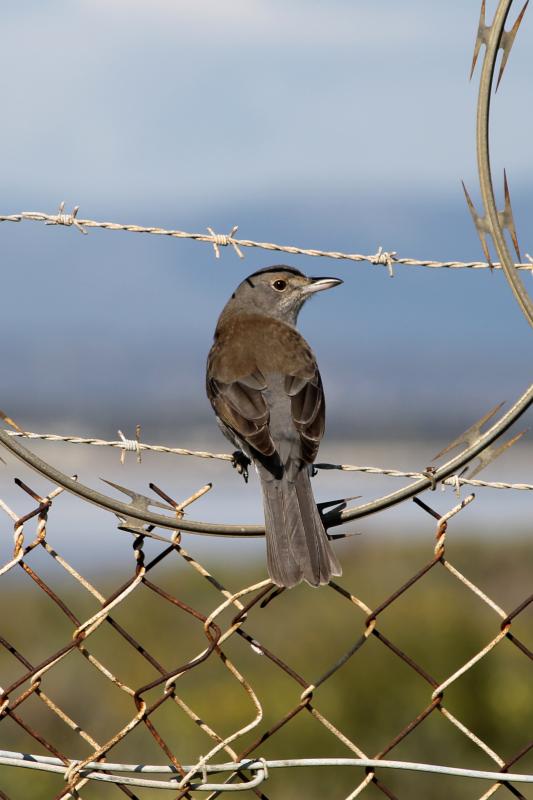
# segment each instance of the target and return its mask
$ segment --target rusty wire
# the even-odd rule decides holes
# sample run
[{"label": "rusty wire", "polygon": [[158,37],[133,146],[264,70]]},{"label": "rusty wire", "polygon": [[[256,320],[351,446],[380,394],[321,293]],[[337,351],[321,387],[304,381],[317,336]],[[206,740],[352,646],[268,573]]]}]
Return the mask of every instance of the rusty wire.
[{"label": "rusty wire", "polygon": [[[511,610],[505,610],[446,557],[447,526],[475,497],[471,494],[443,515],[416,498],[418,505],[438,522],[430,559],[374,608],[346,586],[332,582],[328,589],[348,604],[353,619],[347,649],[322,675],[303,675],[264,644],[254,630],[265,615],[283,619],[283,594],[266,579],[235,591],[228,590],[181,544],[179,532],[174,535],[174,541],[148,560],[144,554],[145,536],[134,536],[132,576],[105,595],[64,558],[49,539],[48,526],[49,513],[63,491],[59,486],[43,498],[20,480],[16,482],[35,505],[21,516],[0,501],[0,508],[13,520],[13,555],[0,569],[0,579],[20,569],[58,609],[67,626],[64,643],[34,664],[31,645],[21,628],[16,642],[0,637],[0,645],[10,655],[18,673],[0,693],[0,723],[8,719],[34,740],[38,748],[48,754],[47,760],[27,754],[22,763],[17,753],[1,752],[4,764],[24,763],[55,771],[67,781],[55,798],[83,797],[83,787],[107,771],[118,790],[133,798],[132,787],[173,788],[175,797],[190,797],[190,791],[203,790],[216,797],[221,790],[232,791],[239,786],[267,798],[269,761],[262,759],[262,747],[299,714],[330,733],[336,757],[339,744],[349,757],[345,765],[367,767],[365,777],[355,779],[349,798],[358,797],[370,783],[391,799],[395,797],[376,761],[387,760],[387,768],[416,769],[492,779],[492,785],[481,797],[487,798],[504,786],[519,798],[523,795],[505,774],[533,747],[533,743],[525,741],[520,751],[509,756],[498,753],[447,706],[445,693],[505,641],[533,663],[533,653],[512,631],[513,622],[533,603],[532,594]],[[487,607],[493,619],[493,632],[481,648],[450,674],[432,677],[419,662],[381,632],[380,617],[428,574],[443,570]],[[340,729],[332,718],[321,710],[322,687],[334,684],[340,669],[357,657],[371,638],[411,670],[427,689],[427,705],[415,711],[413,718],[375,753],[366,753],[362,742],[350,730]],[[121,724],[97,740],[54,696],[53,674],[73,652],[78,652],[116,693],[124,695],[131,709]],[[142,587],[157,596],[180,616],[186,614],[203,634],[205,645],[177,667],[163,663],[119,621],[121,608],[127,606]],[[492,772],[392,761],[385,758],[431,714],[439,714],[496,765]],[[234,730],[220,732],[188,702],[180,687],[183,677],[209,660],[215,661],[247,699],[249,711]],[[229,642],[240,638],[296,686],[295,702],[274,723],[263,722],[263,702],[227,650]],[[219,598],[209,614],[199,611],[158,583],[151,574],[156,566],[176,558],[209,584]],[[154,677],[141,685],[131,685],[92,649],[95,634],[103,625],[112,629],[121,642],[122,663],[127,663],[129,649],[139,653]],[[158,745],[163,764],[145,765],[137,776],[115,774],[122,765],[104,764],[117,746],[138,730]],[[58,589],[32,566],[31,561],[42,550],[76,582],[77,590],[91,599],[95,609],[86,619],[79,618],[61,596],[61,579]],[[26,718],[25,707],[31,708],[30,698],[42,704],[68,729],[75,753],[67,753]],[[185,765],[180,753],[181,736],[180,721],[185,717],[197,724],[209,742],[195,764]],[[176,729],[172,738],[158,727],[157,712],[164,704],[175,709]],[[322,759],[289,761],[287,765],[335,764],[335,756]],[[201,492],[180,503],[171,500],[178,516]],[[226,769],[223,781],[213,782],[207,775]],[[172,774],[165,780],[154,780],[150,773],[158,771]],[[28,536],[27,529],[36,520],[35,531]],[[519,775],[520,780],[533,780],[533,775]],[[220,763],[221,754],[231,761]],[[246,734],[255,731],[252,742]]]}]

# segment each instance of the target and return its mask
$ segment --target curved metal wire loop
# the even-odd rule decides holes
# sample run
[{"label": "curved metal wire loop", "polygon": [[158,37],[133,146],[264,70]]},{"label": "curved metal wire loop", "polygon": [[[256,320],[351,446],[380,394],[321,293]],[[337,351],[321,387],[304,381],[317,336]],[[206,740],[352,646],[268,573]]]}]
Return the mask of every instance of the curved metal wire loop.
[{"label": "curved metal wire loop", "polygon": [[507,280],[529,324],[533,327],[533,303],[515,267],[506,242],[503,228],[496,204],[492,182],[489,147],[489,130],[491,94],[497,57],[505,28],[505,24],[514,0],[500,0],[492,24],[488,30],[481,74],[478,98],[476,140],[478,169],[481,195],[490,232]]},{"label": "curved metal wire loop", "polygon": [[[507,19],[513,0],[500,0],[493,22],[488,31],[479,88],[477,118],[477,158],[481,193],[491,234],[507,280],[528,322],[533,326],[533,304],[515,268],[507,246],[493,191],[489,153],[489,132],[490,100],[496,61]],[[55,483],[90,502],[124,517],[134,518],[148,525],[174,530],[181,530],[204,535],[235,536],[264,536],[264,527],[257,525],[234,525],[202,522],[175,518],[136,508],[79,483],[41,459],[1,430],[0,443],[29,466]],[[506,431],[526,410],[533,401],[533,383],[505,414],[487,431],[454,458],[435,470],[431,477],[419,479],[397,491],[352,508],[331,511],[323,518],[328,528],[384,510],[420,493],[461,469]]]},{"label": "curved metal wire loop", "polygon": [[[14,455],[56,484],[92,503],[125,518],[132,517],[148,525],[174,530],[180,530],[203,535],[236,536],[264,536],[264,527],[257,525],[236,525],[201,522],[188,519],[180,519],[140,509],[85,486],[41,459],[5,432],[0,430],[0,442]],[[395,505],[431,487],[433,482],[438,482],[458,471],[506,431],[525,411],[533,402],[533,383],[507,412],[472,444],[456,456],[437,469],[431,478],[421,478],[401,489],[367,503],[341,511],[337,510],[330,512],[323,517],[328,528],[334,527],[354,519],[364,517]]]}]

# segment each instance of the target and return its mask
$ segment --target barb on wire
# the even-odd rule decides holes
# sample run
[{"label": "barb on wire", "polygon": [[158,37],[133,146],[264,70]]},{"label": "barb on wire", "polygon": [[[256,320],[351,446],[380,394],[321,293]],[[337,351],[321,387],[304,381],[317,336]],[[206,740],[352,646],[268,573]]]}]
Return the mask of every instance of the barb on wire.
[{"label": "barb on wire", "polygon": [[118,430],[118,434],[123,445],[121,449],[120,461],[123,466],[124,464],[126,451],[136,452],[137,456],[137,463],[141,464],[142,458],[140,444],[141,426],[137,423],[134,440],[127,440],[121,430]]},{"label": "barb on wire", "polygon": [[498,211],[494,193],[494,183],[491,170],[489,141],[491,94],[498,52],[503,48],[503,54],[497,84],[500,82],[508,57],[512,45],[528,4],[527,0],[510,32],[505,30],[505,25],[514,0],[499,0],[491,25],[485,26],[485,0],[482,0],[482,10],[474,54],[474,67],[481,42],[485,44],[485,50],[479,85],[477,109],[476,140],[477,159],[480,189],[484,210],[483,224],[480,228],[474,215],[474,221],[483,244],[482,234],[490,235],[499,258],[507,281],[521,310],[529,324],[533,328],[533,302],[516,269],[505,236],[505,229],[510,233],[515,249],[517,248],[517,239],[513,221],[506,178],[504,175],[505,205],[503,212]]},{"label": "barb on wire", "polygon": [[[475,225],[482,246],[483,252],[491,270],[495,267],[491,261],[490,254],[486,238],[487,235],[491,235],[491,223],[487,216],[480,216],[476,210],[464,183],[462,182],[464,192],[468,207]],[[504,169],[504,194],[505,202],[504,209],[498,212],[498,217],[501,227],[508,230],[510,236],[519,262],[521,261],[521,257],[511,204],[506,172]]]},{"label": "barb on wire", "polygon": [[[322,464],[314,464],[316,469],[329,470],[337,470],[349,472],[356,472],[380,475],[387,477],[408,478],[421,478],[426,476],[427,472],[405,472],[397,470],[376,467],[341,464]],[[496,489],[510,489],[530,491],[533,490],[533,484],[521,483],[514,483],[498,481],[485,481],[462,477],[458,475],[454,475],[441,481],[442,486],[451,486],[455,488],[459,485]],[[505,444],[505,449],[510,444]]]},{"label": "barb on wire", "polygon": [[[22,429],[17,423],[1,410],[0,411],[0,419],[13,428],[17,432],[21,435],[24,435],[25,432]],[[0,456],[0,463],[5,465],[6,463],[4,459]]]},{"label": "barb on wire", "polygon": [[129,440],[124,438],[110,441],[92,437],[88,438],[70,435],[65,436],[56,434],[27,432],[21,430],[11,431],[4,431],[10,436],[23,437],[28,439],[88,445],[100,447],[110,447],[120,449],[124,452],[132,451],[139,452],[147,451],[202,458],[234,462],[234,455],[226,453],[214,453],[203,451],[171,447],[163,445],[150,445],[137,440]]},{"label": "barb on wire", "polygon": [[[162,503],[111,481],[106,479],[101,479],[107,484],[115,489],[119,492],[129,497],[131,506],[139,511],[143,512],[148,511],[150,507],[155,507],[167,510],[173,510],[173,505],[169,503]],[[141,524],[139,520],[130,516],[117,514],[120,522],[120,529],[143,535],[147,532],[147,528]]]},{"label": "barb on wire", "polygon": [[20,426],[17,422],[16,422],[4,412],[0,409],[0,419],[7,423],[10,426],[21,436],[26,436],[25,432]]},{"label": "barb on wire", "polygon": [[[519,27],[521,23],[530,0],[526,0],[524,5],[510,31],[503,31],[501,35],[499,46],[503,51],[496,87],[496,91],[498,90],[507,62],[512,47]],[[486,25],[486,1],[482,0],[480,15],[470,74],[470,79],[472,79],[479,53],[482,44],[487,46],[493,25]]]},{"label": "barb on wire", "polygon": [[485,423],[492,419],[503,406],[505,402],[500,402],[485,414],[481,418],[435,455],[433,460],[436,461],[442,456],[448,453],[461,444],[471,445],[478,439],[481,434],[482,429]]},{"label": "barb on wire", "polygon": [[[190,456],[209,459],[228,461],[233,465],[238,464],[239,450],[232,454],[190,450],[162,445],[150,445],[139,441],[140,426],[136,426],[136,440],[127,440],[119,430],[121,439],[117,441],[107,441],[102,439],[18,431],[5,431],[9,436],[48,441],[111,447],[121,449],[121,463],[124,463],[123,457],[127,451],[136,451],[139,457],[142,450],[182,456]],[[459,477],[455,475],[440,481],[447,486],[468,485],[489,488],[527,490],[533,489],[533,484],[512,482],[472,480],[474,476],[515,443],[526,433],[527,429],[520,432],[502,445],[488,447],[478,457],[480,464],[467,475],[464,471]],[[399,478],[422,478],[428,475],[428,471],[403,471],[382,467],[329,463],[322,463],[313,464],[314,470],[332,470],[355,472]],[[483,423],[489,420],[504,404],[499,404],[474,425],[435,456],[435,460],[463,443],[470,445],[479,437]]]},{"label": "barb on wire", "polygon": [[[506,442],[500,445],[493,444],[484,449],[477,457],[478,461],[477,465],[465,468],[458,479],[459,481],[464,478],[471,479],[478,474],[504,452],[515,444],[527,433],[526,429],[516,434]],[[499,403],[437,454],[434,458],[435,461],[462,444],[469,446],[479,438],[483,427],[502,407],[505,403]],[[485,485],[478,482],[470,485]],[[455,476],[451,479],[457,484]]]},{"label": "barb on wire", "polygon": [[467,477],[470,479],[477,475],[504,452],[518,442],[527,431],[527,429],[519,432],[510,439],[499,446],[492,445],[478,455],[478,464],[468,469],[466,473]]},{"label": "barb on wire", "polygon": [[[119,516],[133,517],[148,525],[175,530],[183,530],[206,536],[264,536],[264,527],[260,525],[215,523],[188,519],[179,521],[175,518],[149,511],[142,511],[71,478],[63,472],[41,458],[16,441],[9,433],[0,429],[0,443],[13,454],[35,470],[72,493],[100,507],[111,511]],[[323,518],[326,529],[375,513],[403,502],[456,473],[500,437],[533,403],[533,385],[531,385],[499,419],[472,444],[444,464],[423,473],[423,477],[395,491],[354,507],[330,510]]]},{"label": "barb on wire", "polygon": [[83,234],[87,234],[87,232],[76,218],[79,211],[79,205],[74,206],[73,211],[69,213],[64,211],[65,207],[65,201],[61,201],[57,214],[53,215],[44,221],[46,225],[61,225],[69,227],[73,226]]},{"label": "barb on wire", "polygon": [[208,226],[207,229],[210,234],[213,238],[213,246],[216,258],[220,258],[220,247],[231,245],[238,256],[242,259],[244,256],[237,243],[234,236],[238,229],[238,225],[234,225],[229,234],[216,234],[212,228]]},{"label": "barb on wire", "polygon": [[[74,226],[83,233],[88,233],[87,229],[93,228],[165,236],[172,238],[185,239],[207,243],[213,246],[216,258],[220,258],[220,247],[231,246],[239,257],[243,258],[242,248],[258,248],[268,251],[313,257],[318,257],[369,263],[376,266],[386,266],[389,275],[393,278],[395,265],[432,268],[457,269],[501,269],[501,264],[497,262],[492,263],[486,254],[487,261],[450,261],[424,260],[398,256],[395,250],[386,251],[380,246],[375,254],[361,254],[319,249],[234,238],[239,226],[234,226],[229,234],[218,234],[208,226],[208,234],[190,232],[153,226],[147,226],[81,219],[77,217],[79,206],[75,207],[72,214],[64,214],[62,203],[58,214],[47,214],[43,212],[22,212],[18,214],[0,216],[0,222],[20,222],[24,220],[43,222],[52,225]],[[533,264],[529,261],[515,264],[516,270],[533,272]]]},{"label": "barb on wire", "polygon": [[383,250],[382,246],[379,246],[377,253],[369,258],[370,263],[377,265],[382,265],[386,266],[390,277],[394,277],[393,263],[400,261],[396,258],[397,254],[395,251],[388,252]]}]

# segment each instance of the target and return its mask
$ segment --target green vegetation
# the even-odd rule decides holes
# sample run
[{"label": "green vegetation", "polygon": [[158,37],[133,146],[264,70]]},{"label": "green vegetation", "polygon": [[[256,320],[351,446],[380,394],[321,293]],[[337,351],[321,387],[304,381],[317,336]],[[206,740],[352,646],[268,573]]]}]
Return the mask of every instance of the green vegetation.
[{"label": "green vegetation", "polygon": [[[378,616],[377,629],[440,683],[475,655],[500,632],[499,615],[439,563]],[[432,686],[373,635],[315,693],[311,704],[370,757],[380,751],[431,702]],[[365,629],[365,612],[330,588],[314,590],[304,585],[278,596],[264,608],[253,607],[242,628],[287,663],[307,681],[315,682],[355,644]],[[533,661],[507,638],[444,691],[443,707],[505,759],[512,757],[533,738]],[[44,675],[40,689],[98,743],[104,743],[136,714],[132,698],[106,678],[76,649]],[[1,635],[35,666],[70,641],[76,624],[19,567],[0,581]],[[174,670],[203,650],[206,642],[202,623],[146,586],[139,586],[111,614],[167,670]],[[339,584],[374,609],[432,559],[434,541],[355,540],[339,543],[345,573]],[[504,542],[450,541],[446,555],[454,566],[508,613],[532,593],[533,549],[527,538],[506,538]],[[256,712],[248,694],[215,653],[176,681],[176,692],[212,729],[225,736],[252,721]],[[223,645],[224,652],[257,694],[265,713],[261,722],[233,745],[239,754],[298,704],[302,688],[266,657],[256,654],[245,639],[234,634]],[[387,756],[391,758],[495,770],[498,766],[436,709]],[[363,769],[343,768],[273,770],[263,789],[268,798],[346,798],[364,776]],[[275,758],[352,755],[306,708],[253,751],[254,755]],[[86,650],[129,687],[137,688],[159,677],[157,670],[106,622],[86,640]],[[148,573],[149,581],[206,615],[220,604],[222,595],[187,563],[172,554]],[[397,798],[463,799],[480,797],[489,786],[488,782],[381,770],[377,776]],[[190,764],[212,747],[212,740],[170,699],[149,717],[179,761]],[[91,752],[90,746],[64,723],[35,694],[16,707],[15,714],[70,757],[83,758]],[[12,800],[43,800],[54,797],[64,785],[57,776],[0,767],[0,794]],[[143,723],[110,751],[109,761],[164,763],[167,759]],[[45,580],[80,621],[97,612],[98,603],[58,567]],[[231,592],[264,577],[263,565],[204,564]],[[0,748],[47,754],[11,717],[0,721]],[[0,684],[6,687],[26,670],[11,651],[0,649]],[[514,620],[512,632],[528,649],[533,650],[533,603]],[[86,800],[123,795],[116,787],[90,784],[80,791]],[[97,588],[109,595],[126,577],[105,574]],[[512,767],[516,771],[533,772],[533,750]],[[176,795],[166,792],[135,790],[142,800]],[[28,563],[39,573],[45,553],[31,553]],[[224,632],[236,610],[224,611],[217,621]],[[159,686],[145,693],[149,704],[162,695]],[[374,786],[368,786],[364,798],[386,797]],[[30,685],[27,680],[9,696],[12,702]],[[520,785],[522,796],[533,799],[532,786]]]}]

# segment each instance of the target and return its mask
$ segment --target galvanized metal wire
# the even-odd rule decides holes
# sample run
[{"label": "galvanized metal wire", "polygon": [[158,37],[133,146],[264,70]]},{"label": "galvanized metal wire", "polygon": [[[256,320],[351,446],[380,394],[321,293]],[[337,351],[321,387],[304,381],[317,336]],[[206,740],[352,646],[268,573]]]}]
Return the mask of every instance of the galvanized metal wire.
[{"label": "galvanized metal wire", "polygon": [[[234,236],[239,226],[235,226],[229,234],[217,234],[208,226],[208,233],[188,232],[176,229],[168,229],[157,226],[144,226],[128,223],[120,223],[78,218],[79,205],[75,207],[72,213],[65,213],[64,209],[65,203],[61,202],[58,213],[53,214],[37,211],[28,211],[7,215],[0,215],[0,222],[14,222],[31,221],[42,222],[48,225],[74,226],[82,233],[88,233],[88,229],[101,229],[164,236],[177,239],[185,239],[209,244],[213,246],[216,258],[220,258],[220,247],[231,246],[240,258],[244,257],[241,248],[254,248],[293,255],[326,258],[356,262],[366,262],[372,265],[385,267],[392,278],[395,265],[435,269],[467,269],[471,270],[490,269],[502,270],[502,266],[500,262],[477,261],[440,261],[433,259],[419,259],[398,256],[396,251],[386,251],[380,246],[374,254],[364,254],[335,251],[243,239],[239,239]],[[533,274],[533,260],[530,255],[526,254],[527,261],[513,264],[516,270]]]},{"label": "galvanized metal wire", "polygon": [[[202,769],[207,774],[233,772],[237,769],[257,775],[259,779],[254,787],[268,779],[268,771],[274,769],[283,769],[297,767],[365,767],[384,769],[401,770],[459,777],[474,778],[500,782],[501,772],[452,767],[414,762],[384,759],[358,758],[302,758],[300,759],[266,759],[254,760],[246,759],[239,762],[227,762],[219,764],[206,764]],[[122,764],[114,763],[90,762],[84,769],[84,773],[92,780],[148,788],[177,789],[177,780],[171,777],[168,781],[127,777],[112,773],[161,774],[176,774],[177,770],[171,765]],[[67,768],[59,759],[50,757],[0,750],[0,765],[12,766],[64,775],[78,762],[71,762]],[[253,787],[252,781],[236,784],[195,783],[194,791],[223,791],[227,792],[248,790]],[[518,773],[506,773],[507,780],[516,783],[533,783],[533,775]],[[197,774],[197,765],[183,767]]]},{"label": "galvanized metal wire", "polygon": [[[105,440],[94,437],[82,437],[75,435],[64,435],[3,429],[5,434],[12,437],[51,442],[57,442],[91,446],[116,448],[120,450],[122,455],[128,452],[142,453],[143,451],[182,456],[189,456],[205,459],[221,460],[235,464],[235,455],[228,453],[218,453],[174,447],[163,445],[155,445],[144,443],[137,439],[133,440],[127,439],[123,436],[118,440]],[[321,463],[315,463],[314,470],[330,470],[362,473],[384,477],[425,479],[428,473],[417,471],[403,471],[391,468],[345,464]],[[456,475],[442,479],[442,486],[449,486],[457,489],[463,486],[498,489],[509,489],[523,491],[533,491],[533,484],[521,482],[487,481]]]}]

